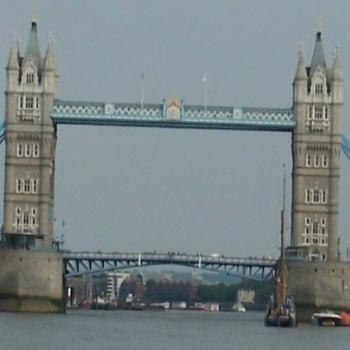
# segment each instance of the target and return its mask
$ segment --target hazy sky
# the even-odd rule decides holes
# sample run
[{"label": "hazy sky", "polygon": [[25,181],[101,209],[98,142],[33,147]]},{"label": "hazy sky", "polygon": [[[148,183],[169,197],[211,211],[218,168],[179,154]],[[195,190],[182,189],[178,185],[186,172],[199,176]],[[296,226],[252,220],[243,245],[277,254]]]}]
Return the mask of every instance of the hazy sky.
[{"label": "hazy sky", "polygon": [[[288,198],[290,198],[291,134],[252,132],[158,129],[113,127],[59,126],[56,162],[55,214],[57,218],[56,235],[64,233],[67,248],[79,250],[130,251],[154,251],[217,252],[235,256],[277,255],[279,222],[282,192],[282,162],[286,163],[288,171]],[[58,97],[63,99],[126,102],[140,102],[140,74],[144,73],[145,101],[160,103],[164,97],[183,97],[186,103],[204,103],[201,79],[205,72],[208,78],[208,103],[213,105],[279,107],[292,107],[291,85],[296,66],[299,43],[304,40],[306,61],[310,62],[314,44],[317,18],[323,16],[323,39],[328,65],[335,47],[339,43],[346,88],[350,79],[350,45],[349,40],[350,0],[281,0],[124,0],[39,0],[37,14],[42,53],[45,48],[49,31],[55,39],[60,78]],[[1,0],[0,27],[0,65],[5,68],[10,48],[12,32],[16,32],[23,53],[30,29],[31,0]],[[343,156],[342,167],[340,224],[343,249],[350,244],[349,224],[350,164]],[[349,92],[345,90],[344,133],[350,136],[349,107]],[[0,77],[0,89],[5,90],[5,69]],[[4,162],[4,145],[1,145],[0,162]],[[0,181],[0,193],[3,193],[3,169]],[[4,97],[0,101],[0,110],[4,111]]]}]

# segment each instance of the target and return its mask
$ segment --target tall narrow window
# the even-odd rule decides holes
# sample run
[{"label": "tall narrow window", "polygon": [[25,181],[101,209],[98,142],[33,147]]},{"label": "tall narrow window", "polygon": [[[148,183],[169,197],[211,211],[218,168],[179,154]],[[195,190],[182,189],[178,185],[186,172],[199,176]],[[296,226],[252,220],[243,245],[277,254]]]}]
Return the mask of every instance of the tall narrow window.
[{"label": "tall narrow window", "polygon": [[28,97],[28,95],[25,99],[25,108],[28,109],[33,109],[34,104],[33,97]]},{"label": "tall narrow window", "polygon": [[31,189],[31,183],[30,179],[25,179],[24,182],[24,193],[30,193]]},{"label": "tall narrow window", "polygon": [[315,119],[319,119],[318,120],[322,119],[323,115],[323,110],[322,106],[315,106]]},{"label": "tall narrow window", "polygon": [[36,194],[38,191],[38,180],[36,179],[32,179],[32,193]]},{"label": "tall narrow window", "polygon": [[33,84],[34,82],[34,74],[32,73],[27,73],[26,76],[26,84]]},{"label": "tall narrow window", "polygon": [[311,167],[312,165],[312,158],[310,154],[308,152],[306,155],[306,165],[307,167]]},{"label": "tall narrow window", "polygon": [[322,157],[322,167],[327,168],[328,166],[328,155],[326,154],[325,153]]},{"label": "tall narrow window", "polygon": [[326,204],[327,202],[327,192],[326,191],[322,191],[322,196],[321,200],[322,198],[322,203]]},{"label": "tall narrow window", "polygon": [[321,83],[316,83],[315,86],[315,94],[318,95],[323,95],[323,84]]},{"label": "tall narrow window", "polygon": [[328,120],[329,115],[328,114],[328,108],[329,107],[325,106],[324,119],[327,120]]},{"label": "tall narrow window", "polygon": [[17,157],[23,157],[23,148],[22,144],[18,143],[20,144],[17,144]]},{"label": "tall narrow window", "polygon": [[16,179],[16,193],[22,193],[22,180],[18,179]]},{"label": "tall narrow window", "polygon": [[313,234],[318,234],[319,232],[319,227],[318,222],[315,221],[313,224]]},{"label": "tall narrow window", "polygon": [[31,155],[31,145],[29,144],[25,144],[25,157],[30,157]]},{"label": "tall narrow window", "polygon": [[24,103],[24,99],[22,95],[20,96],[19,97],[19,109],[23,109]]},{"label": "tall narrow window", "polygon": [[312,191],[310,190],[306,190],[305,193],[305,199],[306,203],[310,203],[312,198]]},{"label": "tall narrow window", "polygon": [[38,109],[39,109],[40,105],[39,101],[39,97],[36,97],[35,100],[35,108]]},{"label": "tall narrow window", "polygon": [[33,157],[37,158],[38,156],[39,158],[39,145],[40,144],[36,143],[33,145]]},{"label": "tall narrow window", "polygon": [[24,212],[23,219],[23,223],[24,225],[28,225],[29,223],[29,214],[28,212]]},{"label": "tall narrow window", "polygon": [[319,203],[320,201],[320,191],[316,189],[315,191],[314,189],[313,198],[313,202],[315,203]]},{"label": "tall narrow window", "polygon": [[319,154],[315,154],[315,156],[314,163],[315,167],[319,167],[320,165],[320,158]]}]

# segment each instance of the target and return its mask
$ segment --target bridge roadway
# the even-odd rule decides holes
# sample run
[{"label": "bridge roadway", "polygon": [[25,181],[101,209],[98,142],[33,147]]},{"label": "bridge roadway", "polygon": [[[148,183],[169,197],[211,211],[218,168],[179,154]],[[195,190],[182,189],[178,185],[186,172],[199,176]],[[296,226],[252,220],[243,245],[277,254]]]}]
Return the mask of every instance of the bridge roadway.
[{"label": "bridge roadway", "polygon": [[215,254],[207,255],[176,253],[171,252],[167,253],[148,252],[142,253],[113,253],[91,252],[79,252],[63,251],[65,274],[66,277],[70,277],[107,271],[137,268],[148,266],[163,265],[175,265],[199,269],[212,272],[223,273],[229,275],[244,277],[261,281],[266,280],[270,280],[273,276],[277,260],[269,258],[261,258],[253,257],[245,258],[229,257]]}]

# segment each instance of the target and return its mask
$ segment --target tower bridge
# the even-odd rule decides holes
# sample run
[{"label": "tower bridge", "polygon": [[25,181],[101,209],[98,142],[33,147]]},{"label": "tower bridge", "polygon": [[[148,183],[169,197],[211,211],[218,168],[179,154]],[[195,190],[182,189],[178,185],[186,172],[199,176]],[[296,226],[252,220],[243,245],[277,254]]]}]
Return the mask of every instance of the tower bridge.
[{"label": "tower bridge", "polygon": [[[293,163],[292,178],[292,221],[290,245],[304,259],[310,259],[336,264],[339,259],[339,230],[338,225],[339,203],[340,152],[343,145],[349,156],[350,144],[342,139],[341,122],[343,99],[343,82],[338,51],[336,51],[332,65],[327,65],[324,55],[321,32],[317,32],[313,55],[310,66],[305,65],[303,50],[300,48],[293,84],[292,108],[261,108],[226,106],[210,106],[186,105],[183,100],[171,99],[158,104],[64,101],[57,99],[58,74],[53,44],[49,41],[44,57],[40,54],[37,22],[32,20],[28,43],[23,56],[19,53],[18,42],[13,41],[6,69],[5,120],[0,132],[0,142],[4,139],[6,148],[5,155],[4,218],[2,233],[2,243],[0,277],[0,310],[37,310],[38,306],[47,311],[57,311],[57,300],[62,300],[62,277],[64,273],[78,273],[82,267],[92,271],[93,266],[128,264],[136,264],[141,260],[137,256],[130,257],[99,255],[89,257],[83,254],[62,255],[53,250],[55,152],[57,140],[57,129],[60,124],[158,127],[207,129],[258,130],[290,133]],[[238,262],[233,260],[210,262],[204,257],[200,265],[213,269],[225,268],[231,271],[237,268],[266,270],[270,262]],[[162,261],[194,266],[200,263],[195,257],[165,256]],[[159,257],[155,256],[141,259],[142,264],[154,264]]]}]

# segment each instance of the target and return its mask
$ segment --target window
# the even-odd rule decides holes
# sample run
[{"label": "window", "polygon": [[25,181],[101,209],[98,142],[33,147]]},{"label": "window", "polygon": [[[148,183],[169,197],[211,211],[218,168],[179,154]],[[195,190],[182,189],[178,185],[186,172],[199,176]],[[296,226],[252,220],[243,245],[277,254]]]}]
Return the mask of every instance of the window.
[{"label": "window", "polygon": [[311,199],[312,195],[312,191],[310,190],[306,190],[305,193],[305,197],[306,197],[305,199],[306,203],[310,203],[312,198]]},{"label": "window", "polygon": [[322,193],[322,199],[321,197],[322,203],[325,203],[323,204],[327,203],[327,192],[325,191],[321,191]]},{"label": "window", "polygon": [[22,144],[17,144],[17,157],[23,157],[23,148]]},{"label": "window", "polygon": [[327,156],[326,154],[322,156],[322,167],[327,168],[328,166],[328,154]]},{"label": "window", "polygon": [[19,96],[19,109],[23,109],[24,104],[24,100],[23,96]]},{"label": "window", "polygon": [[38,109],[39,109],[40,105],[39,101],[39,97],[36,97],[35,100],[35,108]]},{"label": "window", "polygon": [[308,226],[309,226],[311,222],[311,218],[309,217],[305,217],[305,225]]},{"label": "window", "polygon": [[22,181],[20,179],[16,179],[16,193],[22,193]]},{"label": "window", "polygon": [[28,109],[33,109],[34,104],[33,97],[26,97],[25,102],[25,108]]},{"label": "window", "polygon": [[326,234],[326,230],[325,227],[321,227],[321,234],[324,235]]},{"label": "window", "polygon": [[322,119],[323,115],[323,108],[320,106],[315,106],[315,114],[314,118],[319,120]]},{"label": "window", "polygon": [[322,227],[326,226],[326,218],[322,217],[320,221],[321,222],[321,226],[324,226]]},{"label": "window", "polygon": [[308,227],[305,228],[305,233],[308,234],[310,234],[310,228]]},{"label": "window", "polygon": [[34,217],[31,218],[31,223],[32,227],[36,225],[36,218]]},{"label": "window", "polygon": [[306,155],[306,167],[311,167],[312,165],[312,159],[310,154],[308,152]]},{"label": "window", "polygon": [[21,208],[20,207],[16,207],[16,216],[22,215],[21,214]]},{"label": "window", "polygon": [[327,120],[328,120],[328,107],[325,107],[324,119]]},{"label": "window", "polygon": [[23,219],[23,223],[24,225],[28,225],[29,223],[29,214],[28,212],[24,212]]},{"label": "window", "polygon": [[25,144],[25,157],[30,157],[31,155],[31,145],[29,144]]},{"label": "window", "polygon": [[33,157],[37,158],[38,156],[39,158],[39,143],[38,145],[37,143],[33,145]]},{"label": "window", "polygon": [[313,238],[312,242],[314,243],[312,244],[318,244],[318,238]]},{"label": "window", "polygon": [[308,111],[308,119],[312,119],[313,117],[313,107],[311,106],[309,106]]},{"label": "window", "polygon": [[319,232],[319,225],[317,221],[316,220],[313,224],[313,234],[318,234]]},{"label": "window", "polygon": [[38,180],[36,179],[32,179],[32,193],[36,194],[38,191]]},{"label": "window", "polygon": [[33,207],[32,208],[32,215],[34,218],[37,214],[37,208]]},{"label": "window", "polygon": [[308,245],[310,243],[310,239],[307,237],[305,240],[305,241]]},{"label": "window", "polygon": [[323,84],[321,83],[316,83],[315,86],[315,94],[318,95],[323,95]]},{"label": "window", "polygon": [[313,202],[315,203],[319,203],[320,201],[320,191],[318,190],[314,190],[313,197]]},{"label": "window", "polygon": [[319,167],[320,165],[320,158],[319,154],[315,154],[315,156],[314,163],[315,167]]},{"label": "window", "polygon": [[33,84],[34,82],[34,74],[32,73],[27,73],[26,76],[26,84]]},{"label": "window", "polygon": [[30,181],[31,183],[30,179],[25,179],[24,182],[24,193],[30,193],[31,190]]}]

